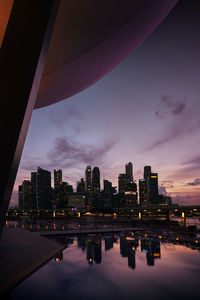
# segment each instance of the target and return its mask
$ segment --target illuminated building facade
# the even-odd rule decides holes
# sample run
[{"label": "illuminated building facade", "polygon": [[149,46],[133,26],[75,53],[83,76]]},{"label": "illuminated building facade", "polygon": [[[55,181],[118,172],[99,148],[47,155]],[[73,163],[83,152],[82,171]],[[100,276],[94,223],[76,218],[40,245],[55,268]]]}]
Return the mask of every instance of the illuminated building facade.
[{"label": "illuminated building facade", "polygon": [[147,204],[148,202],[147,187],[147,181],[144,179],[140,179],[139,182],[139,201],[140,205]]},{"label": "illuminated building facade", "polygon": [[92,171],[91,166],[87,166],[85,172],[85,178],[86,194],[86,207],[89,209],[93,208],[94,205],[92,189]]},{"label": "illuminated building facade", "polygon": [[158,174],[156,173],[152,173],[151,170],[151,166],[145,166],[144,169],[144,179],[140,179],[139,182],[139,188],[140,200],[140,204],[154,204],[158,203]]},{"label": "illuminated building facade", "polygon": [[92,171],[91,166],[87,166],[85,172],[85,178],[86,188],[86,192],[91,192],[92,190]]}]

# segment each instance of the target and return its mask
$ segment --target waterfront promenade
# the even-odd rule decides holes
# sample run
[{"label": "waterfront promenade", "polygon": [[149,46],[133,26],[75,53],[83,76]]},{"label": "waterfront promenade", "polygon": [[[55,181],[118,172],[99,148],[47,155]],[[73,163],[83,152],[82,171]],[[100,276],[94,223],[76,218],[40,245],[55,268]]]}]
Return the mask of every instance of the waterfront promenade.
[{"label": "waterfront promenade", "polygon": [[0,270],[1,268],[0,277],[0,294],[2,294],[8,290],[15,286],[25,278],[36,270],[57,254],[57,253],[65,248],[63,246],[43,237],[41,237],[39,233],[32,233],[27,231],[20,228],[5,227],[2,236],[0,243]]}]

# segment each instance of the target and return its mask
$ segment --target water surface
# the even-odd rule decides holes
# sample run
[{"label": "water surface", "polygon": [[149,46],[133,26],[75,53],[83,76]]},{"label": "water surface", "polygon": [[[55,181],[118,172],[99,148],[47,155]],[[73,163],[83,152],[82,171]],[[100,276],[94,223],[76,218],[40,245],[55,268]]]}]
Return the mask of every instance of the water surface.
[{"label": "water surface", "polygon": [[200,254],[199,241],[195,235],[183,235],[173,232],[139,232],[112,234],[91,234],[75,236],[64,236],[53,238],[66,245],[66,249],[33,274],[11,292],[11,299],[72,299],[105,299],[163,299],[193,299],[197,298],[199,294],[200,262]]}]

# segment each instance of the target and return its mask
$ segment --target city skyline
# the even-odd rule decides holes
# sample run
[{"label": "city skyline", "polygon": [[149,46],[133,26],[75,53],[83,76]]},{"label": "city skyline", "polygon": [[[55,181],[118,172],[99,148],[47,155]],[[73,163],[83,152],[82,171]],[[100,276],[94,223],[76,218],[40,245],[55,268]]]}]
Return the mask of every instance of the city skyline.
[{"label": "city skyline", "polygon": [[[106,178],[102,178],[100,174],[95,174],[95,177],[99,176],[100,184],[99,186],[98,181],[99,180],[95,178],[97,182],[95,184],[93,181],[94,175],[94,171],[99,170],[96,172],[100,172],[100,168],[97,166],[86,166],[81,177],[76,179],[75,183],[70,182],[66,182],[76,188],[77,188],[78,185],[84,178],[86,186],[86,191],[88,190],[86,182],[88,167],[90,170],[91,175],[91,179],[89,191],[92,189],[103,190],[104,185],[104,181],[108,181],[108,179]],[[53,177],[51,177],[51,187],[54,187],[54,189],[58,188],[60,182],[63,182],[62,178],[66,176],[64,174],[62,169],[54,169],[51,171],[43,169],[39,166],[36,168],[53,174]],[[116,182],[117,182],[115,187],[119,187],[119,179],[120,175],[126,175],[131,182],[138,182],[138,185],[141,179],[134,179],[133,172],[133,165],[131,162],[127,162],[129,163],[124,164],[124,170],[120,170],[125,172],[123,174],[122,172],[117,175]],[[31,170],[30,176],[23,177],[23,181],[31,181],[32,177],[37,172],[33,170]],[[151,166],[143,166],[144,169],[148,167],[149,168],[151,173]],[[129,166],[129,168],[127,171],[127,166]],[[162,189],[161,187],[161,191],[162,193]],[[130,167],[131,164],[131,169]],[[102,169],[101,172],[102,174]],[[130,175],[131,172],[131,177]]]},{"label": "city skyline", "polygon": [[[85,177],[76,182],[76,187],[62,180],[62,169],[54,169],[54,177],[52,178],[50,171],[42,169],[38,166],[37,171],[31,172],[31,181],[26,177],[18,187],[18,209],[31,209],[68,208],[85,209],[98,211],[109,210],[115,208],[125,208],[130,209],[139,205],[140,206],[159,205],[167,207],[172,205],[171,197],[165,192],[159,191],[158,178],[158,173],[153,173],[151,167],[152,166],[144,166],[144,171],[143,178],[138,181],[134,180],[133,171],[133,164],[129,162],[125,164],[124,169],[125,173],[120,173],[118,176],[118,188],[113,186],[109,180],[103,178],[103,185],[100,184],[101,180],[101,170],[97,167],[86,166],[85,171]],[[54,183],[52,186],[52,180]]]},{"label": "city skyline", "polygon": [[181,0],[159,27],[148,37],[146,41],[123,62],[95,85],[70,99],[42,109],[34,111],[19,170],[12,198],[11,205],[15,205],[17,201],[17,186],[26,175],[27,171],[35,169],[39,165],[45,169],[62,168],[64,175],[63,180],[74,184],[77,178],[81,178],[83,165],[97,165],[106,171],[101,176],[117,185],[117,177],[126,161],[137,161],[135,179],[142,179],[143,165],[153,165],[160,175],[160,183],[164,193],[165,189],[172,197],[175,203],[190,205],[200,205],[199,152],[199,134],[198,130],[199,122],[199,64],[200,43],[198,37],[199,20],[195,3],[189,4]]}]

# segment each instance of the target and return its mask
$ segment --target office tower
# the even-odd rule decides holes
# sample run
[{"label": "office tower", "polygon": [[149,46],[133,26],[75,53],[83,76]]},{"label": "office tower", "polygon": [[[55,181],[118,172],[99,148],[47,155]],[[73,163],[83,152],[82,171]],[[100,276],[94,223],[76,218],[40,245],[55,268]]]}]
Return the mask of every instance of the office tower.
[{"label": "office tower", "polygon": [[112,187],[112,183],[110,181],[106,180],[104,180],[103,183],[104,188],[102,192],[101,191],[100,208],[102,208],[107,209],[112,208],[113,204],[113,195],[116,191],[114,187]]},{"label": "office tower", "polygon": [[133,166],[131,162],[127,163],[125,166],[125,170],[127,177],[131,183],[132,180],[133,182]]},{"label": "office tower", "polygon": [[92,189],[92,173],[91,166],[87,166],[85,172],[85,184],[86,190],[85,188],[86,192],[86,208],[88,209],[92,209],[94,206],[93,196]]},{"label": "office tower", "polygon": [[22,189],[22,185],[19,185],[18,188],[18,207],[19,209],[23,209],[23,196]]},{"label": "office tower", "polygon": [[77,182],[77,193],[85,193],[85,183],[84,178],[81,178],[81,180]]},{"label": "office tower", "polygon": [[32,185],[30,181],[26,179],[21,183],[23,184],[18,187],[18,197],[19,209],[31,209],[31,205],[32,189]]},{"label": "office tower", "polygon": [[113,183],[107,180],[105,180],[103,181],[104,191],[111,191],[113,189],[112,184]]},{"label": "office tower", "polygon": [[38,166],[37,173],[36,185],[37,193],[37,208],[39,209],[43,209],[50,208],[51,206],[51,172],[50,172],[39,167]]},{"label": "office tower", "polygon": [[31,203],[32,209],[36,209],[37,207],[37,194],[36,190],[37,186],[37,172],[31,172],[31,176],[32,192],[32,205]]},{"label": "office tower", "polygon": [[137,185],[133,180],[133,176],[132,163],[130,162],[125,165],[125,169],[126,173],[119,174],[118,180],[119,200],[119,204],[118,202],[119,207],[125,207],[129,208],[134,206],[137,205]]},{"label": "office tower", "polygon": [[140,204],[145,204],[150,203],[154,204],[158,203],[158,174],[156,173],[152,173],[151,170],[151,166],[145,166],[144,169],[144,179],[139,180],[140,190]]},{"label": "office tower", "polygon": [[100,171],[98,167],[94,167],[92,171],[92,190],[94,194],[99,193],[100,191]]},{"label": "office tower", "polygon": [[143,205],[148,204],[147,186],[147,181],[144,179],[140,179],[139,182],[139,201],[140,205]]},{"label": "office tower", "polygon": [[127,191],[127,187],[129,182],[129,179],[126,174],[122,173],[123,174],[119,174],[118,179],[118,189],[119,193],[125,193],[123,192]]},{"label": "office tower", "polygon": [[58,208],[66,208],[68,205],[69,195],[73,194],[73,186],[66,182],[62,182],[62,180],[59,184],[58,188],[54,190],[54,201],[57,209]]},{"label": "office tower", "polygon": [[156,173],[151,173],[149,184],[149,201],[153,204],[159,203],[158,202],[158,174]]},{"label": "office tower", "polygon": [[60,169],[54,169],[54,189],[58,189],[59,187],[59,183],[62,182],[62,170]]},{"label": "office tower", "polygon": [[92,173],[91,166],[87,166],[85,172],[85,180],[86,188],[86,192],[91,192],[92,190]]},{"label": "office tower", "polygon": [[145,166],[144,169],[144,179],[149,179],[151,174],[151,166]]}]

